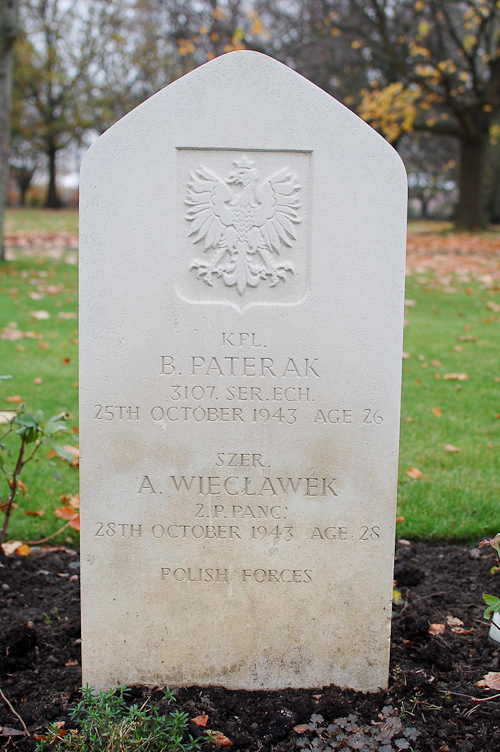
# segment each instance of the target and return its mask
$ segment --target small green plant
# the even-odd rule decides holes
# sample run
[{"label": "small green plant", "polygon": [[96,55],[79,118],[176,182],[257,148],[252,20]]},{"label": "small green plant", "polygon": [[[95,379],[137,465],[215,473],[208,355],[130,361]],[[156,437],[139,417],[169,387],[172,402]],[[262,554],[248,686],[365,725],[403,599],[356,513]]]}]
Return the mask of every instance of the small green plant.
[{"label": "small green plant", "polygon": [[[0,413],[0,423],[7,428],[0,435],[0,471],[3,475],[7,488],[5,495],[0,496],[0,511],[4,512],[4,519],[0,534],[0,556],[4,555],[2,546],[7,535],[9,523],[12,511],[15,507],[15,501],[20,490],[26,492],[26,487],[21,479],[22,472],[27,463],[33,460],[43,445],[50,447],[57,455],[71,462],[74,458],[54,438],[56,434],[66,432],[66,413],[58,414],[45,421],[43,412],[39,410],[34,413],[29,412],[23,402],[16,411]],[[0,376],[0,383],[12,377],[6,376]]]},{"label": "small green plant", "polygon": [[[500,571],[500,532],[492,539],[486,539],[480,542],[479,546],[481,547],[489,545],[493,549],[496,563],[491,569],[491,574],[495,574]],[[491,619],[493,613],[500,612],[500,600],[498,597],[487,594],[483,594],[483,599],[487,606],[483,615],[485,619]]]},{"label": "small green plant", "polygon": [[341,752],[350,752],[354,750],[361,752],[394,752],[398,750],[411,750],[410,743],[418,738],[421,732],[411,727],[405,728],[401,720],[392,706],[385,706],[379,714],[379,721],[373,723],[369,726],[359,721],[356,715],[352,714],[335,719],[332,724],[326,725],[323,716],[316,714],[311,716],[310,722],[304,730],[312,733],[308,737],[302,736],[296,742],[298,749],[309,749],[315,752],[328,752],[335,749]]},{"label": "small green plant", "polygon": [[[87,686],[81,690],[82,700],[76,705],[71,714],[72,719],[78,722],[80,729],[61,736],[61,732],[48,729],[47,736],[38,742],[37,750],[55,749],[54,745],[58,745],[59,749],[71,752],[189,752],[199,749],[198,742],[187,734],[188,718],[187,713],[175,712],[162,716],[157,705],[146,707],[146,703],[140,707],[136,704],[127,705],[126,697],[130,690],[122,686],[117,689],[94,694],[93,688]],[[163,698],[169,701],[174,700],[173,693],[167,690]]]}]

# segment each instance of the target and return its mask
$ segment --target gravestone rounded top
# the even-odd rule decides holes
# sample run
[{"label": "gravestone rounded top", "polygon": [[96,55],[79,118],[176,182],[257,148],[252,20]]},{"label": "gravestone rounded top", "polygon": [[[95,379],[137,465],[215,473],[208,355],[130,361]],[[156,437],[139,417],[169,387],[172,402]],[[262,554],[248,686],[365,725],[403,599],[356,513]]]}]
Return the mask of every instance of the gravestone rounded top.
[{"label": "gravestone rounded top", "polygon": [[217,58],[168,86],[109,129],[89,150],[82,170],[80,215],[81,345],[80,404],[82,555],[82,638],[84,681],[101,689],[119,683],[224,685],[235,688],[319,687],[331,683],[368,691],[387,684],[397,470],[406,230],[406,181],[401,159],[377,133],[344,106],[289,68],[257,52],[239,51]]}]

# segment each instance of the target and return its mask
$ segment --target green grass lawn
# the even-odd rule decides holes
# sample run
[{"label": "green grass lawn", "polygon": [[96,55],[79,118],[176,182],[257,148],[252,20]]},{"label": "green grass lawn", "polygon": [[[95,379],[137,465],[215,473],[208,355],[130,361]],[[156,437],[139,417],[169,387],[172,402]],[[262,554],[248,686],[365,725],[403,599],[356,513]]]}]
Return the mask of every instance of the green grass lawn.
[{"label": "green grass lawn", "polygon": [[[480,284],[472,282],[454,284],[455,294],[448,293],[424,282],[424,278],[409,277],[405,296],[417,304],[406,309],[405,352],[411,356],[403,361],[403,380],[398,511],[405,519],[398,527],[399,536],[413,538],[443,538],[475,541],[500,529],[499,473],[500,461],[500,315],[488,308],[488,302],[494,307],[500,303],[498,289],[482,289]],[[421,479],[412,479],[405,471],[417,467],[423,474]],[[446,374],[467,374],[466,380],[446,379]],[[445,445],[452,445],[461,451],[445,451]],[[441,412],[440,418],[432,412],[434,407]]]},{"label": "green grass lawn", "polygon": [[7,233],[34,231],[43,232],[68,232],[74,234],[78,234],[78,209],[73,209],[55,210],[37,209],[9,208],[6,212],[4,232]]},{"label": "green grass lawn", "polygon": [[[17,340],[0,339],[0,374],[13,376],[11,380],[0,383],[0,411],[12,410],[17,404],[5,400],[9,397],[20,396],[31,410],[42,409],[46,418],[61,412],[69,412],[68,426],[76,430],[78,423],[78,380],[77,285],[77,266],[51,259],[22,258],[0,265],[0,331],[7,329],[34,334]],[[27,486],[27,494],[18,498],[19,507],[12,513],[9,538],[35,540],[47,536],[62,526],[63,522],[52,511],[61,505],[60,496],[65,493],[70,496],[78,491],[78,470],[57,457],[51,466],[44,462],[33,462],[27,466],[22,478]],[[76,544],[78,534],[67,529],[58,542],[70,539]],[[73,431],[62,443],[76,443],[78,435]],[[43,517],[25,515],[24,511],[44,511]],[[4,496],[6,492],[5,482],[0,477],[0,495]],[[41,310],[51,318],[37,318]],[[57,483],[53,471],[62,479]]]},{"label": "green grass lawn", "polygon": [[[405,520],[397,526],[399,537],[449,539],[475,541],[500,530],[499,478],[500,474],[500,370],[500,307],[499,289],[476,281],[452,282],[453,293],[428,274],[408,277],[406,297],[416,304],[407,307],[404,351],[411,356],[402,360],[403,382],[398,512]],[[36,334],[36,338],[24,337],[15,341],[0,339],[0,374],[10,374],[15,378],[0,385],[0,411],[14,407],[4,398],[19,395],[31,409],[41,408],[47,416],[64,411],[70,412],[69,426],[77,428],[77,320],[71,317],[77,311],[77,268],[63,260],[21,257],[0,267],[0,330],[9,327]],[[61,494],[73,495],[78,489],[78,471],[62,460],[54,459],[55,468],[41,462],[26,468],[24,480],[28,488],[27,496],[19,498],[19,508],[14,511],[10,529],[10,538],[33,540],[52,534],[62,524],[52,511],[60,505]],[[76,232],[77,212],[8,211],[8,230],[66,230]],[[421,470],[422,478],[412,479],[405,471],[410,468]],[[67,530],[60,536],[76,542],[76,533]],[[25,516],[24,511],[44,511],[42,517]],[[445,378],[446,374],[467,374],[463,380]],[[36,311],[46,311],[51,318],[36,319]],[[444,445],[452,445],[460,451],[447,451]],[[59,483],[54,479],[53,469],[62,477]]]}]

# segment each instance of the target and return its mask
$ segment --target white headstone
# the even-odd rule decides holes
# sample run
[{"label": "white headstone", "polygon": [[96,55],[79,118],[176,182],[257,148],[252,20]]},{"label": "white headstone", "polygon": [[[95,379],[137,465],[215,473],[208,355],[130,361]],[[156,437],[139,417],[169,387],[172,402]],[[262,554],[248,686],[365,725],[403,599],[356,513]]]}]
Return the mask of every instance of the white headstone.
[{"label": "white headstone", "polygon": [[379,135],[344,106],[287,67],[261,54],[245,51],[224,55],[178,80],[126,116],[96,141],[85,158],[81,183],[81,402],[82,628],[84,681],[100,689],[122,683],[223,685],[230,688],[314,687],[331,684],[369,691],[386,686],[388,674],[400,400],[406,208],[406,175],[398,155]]}]

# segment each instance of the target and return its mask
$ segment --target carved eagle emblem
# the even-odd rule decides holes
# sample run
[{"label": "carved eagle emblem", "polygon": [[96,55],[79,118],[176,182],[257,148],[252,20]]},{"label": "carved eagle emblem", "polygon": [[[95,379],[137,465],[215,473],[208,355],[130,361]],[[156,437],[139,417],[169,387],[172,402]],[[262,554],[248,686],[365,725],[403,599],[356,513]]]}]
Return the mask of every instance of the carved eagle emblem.
[{"label": "carved eagle emblem", "polygon": [[185,203],[189,208],[185,217],[190,224],[189,236],[195,244],[200,243],[204,251],[212,255],[206,260],[193,259],[190,269],[196,271],[198,278],[211,287],[218,278],[229,287],[234,287],[242,296],[247,288],[254,288],[263,280],[273,287],[287,279],[287,273],[294,274],[291,262],[277,262],[282,247],[291,248],[296,239],[296,225],[301,222],[298,212],[300,205],[299,192],[301,188],[294,173],[285,167],[261,181],[254,161],[244,156],[233,161],[234,169],[225,180],[201,163],[190,175]]}]

